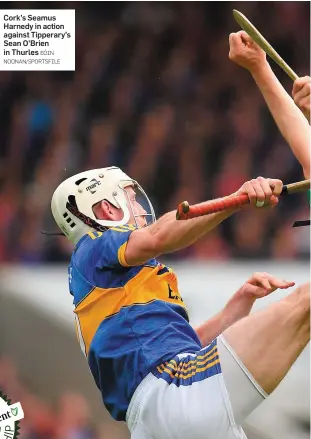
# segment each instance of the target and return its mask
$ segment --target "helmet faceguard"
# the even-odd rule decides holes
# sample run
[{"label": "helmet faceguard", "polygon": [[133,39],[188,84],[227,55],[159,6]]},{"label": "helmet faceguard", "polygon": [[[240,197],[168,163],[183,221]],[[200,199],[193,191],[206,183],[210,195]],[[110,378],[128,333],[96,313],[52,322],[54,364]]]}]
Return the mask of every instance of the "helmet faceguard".
[{"label": "helmet faceguard", "polygon": [[[137,220],[140,217],[144,217],[145,221],[145,226],[149,225],[155,222],[155,215],[152,204],[146,194],[142,188],[137,182],[133,180],[130,183],[127,179],[120,182],[120,187],[123,191],[125,196],[130,213],[135,222],[134,226],[139,227]],[[145,213],[140,212],[142,211],[137,211],[126,189],[127,186],[131,186],[135,192],[136,196],[135,195],[136,201],[142,208]]]}]

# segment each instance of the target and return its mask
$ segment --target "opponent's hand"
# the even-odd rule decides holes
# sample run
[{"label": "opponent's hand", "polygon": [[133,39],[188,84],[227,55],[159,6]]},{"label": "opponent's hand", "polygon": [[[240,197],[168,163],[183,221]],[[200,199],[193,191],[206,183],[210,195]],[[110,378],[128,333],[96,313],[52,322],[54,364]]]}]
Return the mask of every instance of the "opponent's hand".
[{"label": "opponent's hand", "polygon": [[292,94],[294,101],[303,113],[310,123],[310,111],[311,89],[311,77],[306,76],[297,79],[294,83],[293,87]]},{"label": "opponent's hand", "polygon": [[261,298],[266,296],[278,289],[286,289],[291,287],[295,285],[295,282],[289,281],[282,279],[277,278],[265,272],[255,272],[252,276],[241,288],[240,293],[242,296],[246,296],[255,299]]},{"label": "opponent's hand", "polygon": [[241,188],[237,191],[235,195],[247,194],[249,198],[252,205],[257,207],[270,206],[275,207],[278,203],[278,198],[281,193],[283,186],[282,180],[259,177],[251,180],[243,184]]},{"label": "opponent's hand", "polygon": [[235,33],[231,33],[229,36],[229,44],[230,48],[229,55],[229,59],[241,66],[252,72],[267,62],[266,58],[266,54],[251,38],[245,31],[240,31]]}]

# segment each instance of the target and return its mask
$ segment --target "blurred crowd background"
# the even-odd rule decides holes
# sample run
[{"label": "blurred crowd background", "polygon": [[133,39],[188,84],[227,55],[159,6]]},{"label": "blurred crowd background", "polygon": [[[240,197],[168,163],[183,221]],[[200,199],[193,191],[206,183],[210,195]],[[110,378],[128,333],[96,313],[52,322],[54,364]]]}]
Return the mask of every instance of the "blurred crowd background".
[{"label": "blurred crowd background", "polygon": [[21,402],[25,417],[20,423],[20,439],[109,439],[109,432],[106,431],[106,435],[100,435],[100,427],[93,425],[92,420],[91,412],[87,402],[83,396],[78,393],[72,392],[64,392],[54,404],[51,404],[42,398],[38,397],[21,378],[18,373],[16,366],[9,358],[4,357],[0,359],[0,388],[3,395],[8,395],[8,398],[14,403],[21,400]]},{"label": "blurred crowd background", "polygon": [[[193,203],[235,192],[246,180],[262,175],[292,182],[303,178],[300,167],[287,145],[280,135],[250,74],[228,60],[228,34],[239,29],[232,17],[232,8],[240,10],[254,23],[294,70],[301,76],[309,74],[310,2],[27,2],[1,2],[1,9],[27,9],[66,8],[76,10],[76,72],[0,72],[0,263],[26,263],[64,262],[69,260],[72,248],[65,238],[41,235],[40,230],[57,231],[49,209],[52,192],[63,179],[86,169],[117,165],[140,183],[150,197],[158,216],[175,208],[183,199]],[[309,229],[290,229],[294,219],[306,219],[309,213],[305,196],[288,197],[271,211],[245,211],[227,221],[213,233],[190,248],[173,256],[178,259],[213,260],[270,258],[290,260],[309,257]],[[7,393],[13,401],[22,399],[26,418],[21,424],[21,439],[112,439],[107,429],[94,428],[88,402],[80,394],[64,393],[53,407],[32,393],[29,386],[19,376],[13,363],[6,357],[0,360],[0,389]],[[292,83],[277,66],[271,65],[287,90],[291,93]]]},{"label": "blurred crowd background", "polygon": [[[228,60],[228,34],[239,29],[232,17],[233,6],[248,16],[299,75],[309,74],[309,44],[310,18],[308,2],[68,2],[43,2],[40,7],[76,8],[76,72],[0,72],[0,261],[31,263],[67,261],[72,249],[63,237],[50,238],[40,234],[41,229],[56,230],[50,211],[51,194],[63,179],[86,169],[116,165],[140,182],[152,201],[158,216],[174,208],[184,199],[192,203],[234,192],[247,180],[259,176],[279,178],[286,182],[296,181],[303,178],[301,170],[285,141],[281,137],[250,74]],[[307,231],[291,230],[292,219],[302,219],[308,212],[306,198],[294,196],[270,212],[247,211],[226,222],[211,235],[175,257],[201,259],[255,258],[287,258],[308,257]],[[2,8],[40,8],[39,2],[2,2]],[[287,90],[291,92],[292,84],[278,66],[272,65]]]}]

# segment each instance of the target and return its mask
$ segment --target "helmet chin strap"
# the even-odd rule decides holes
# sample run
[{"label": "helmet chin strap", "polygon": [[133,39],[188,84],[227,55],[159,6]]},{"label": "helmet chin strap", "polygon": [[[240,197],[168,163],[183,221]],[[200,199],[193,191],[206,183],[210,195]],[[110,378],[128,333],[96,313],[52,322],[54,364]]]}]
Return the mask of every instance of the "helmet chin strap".
[{"label": "helmet chin strap", "polygon": [[105,226],[99,224],[94,220],[80,212],[77,207],[75,207],[72,203],[68,202],[67,201],[66,206],[66,207],[73,215],[79,219],[85,224],[90,227],[93,228],[98,231],[103,232],[107,231],[109,228]]},{"label": "helmet chin strap", "polygon": [[[78,210],[78,208],[68,201],[66,204],[66,207],[71,213],[85,224],[90,227],[96,230],[101,232],[105,232],[109,228],[99,224],[95,221],[82,213]],[[51,232],[43,231],[42,229],[41,233],[45,235],[52,236],[66,236],[64,233],[60,232]]]}]

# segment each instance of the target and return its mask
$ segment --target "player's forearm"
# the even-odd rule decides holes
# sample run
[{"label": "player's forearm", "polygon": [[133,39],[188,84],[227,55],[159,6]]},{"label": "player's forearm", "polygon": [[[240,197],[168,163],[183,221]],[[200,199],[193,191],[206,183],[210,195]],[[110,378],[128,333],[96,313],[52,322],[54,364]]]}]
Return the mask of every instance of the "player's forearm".
[{"label": "player's forearm", "polygon": [[202,346],[205,346],[212,342],[215,338],[223,332],[230,326],[242,318],[249,314],[256,299],[249,296],[241,295],[241,289],[239,289],[226,305],[224,309],[215,316],[210,319],[197,328],[195,329],[198,336],[201,342]]},{"label": "player's forearm", "polygon": [[230,210],[188,220],[184,220],[176,221],[176,211],[167,213],[154,224],[149,227],[149,231],[155,239],[157,248],[156,251],[159,254],[164,254],[176,251],[186,247],[192,244],[215,227],[237,210]]},{"label": "player's forearm", "polygon": [[302,166],[306,178],[310,178],[310,127],[306,118],[280,83],[273,72],[268,62],[251,72],[253,77],[263,96],[276,123],[281,133],[290,146],[294,154]]}]

